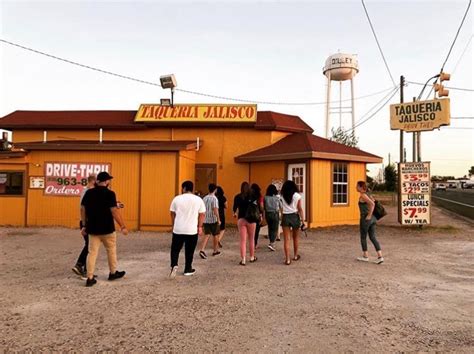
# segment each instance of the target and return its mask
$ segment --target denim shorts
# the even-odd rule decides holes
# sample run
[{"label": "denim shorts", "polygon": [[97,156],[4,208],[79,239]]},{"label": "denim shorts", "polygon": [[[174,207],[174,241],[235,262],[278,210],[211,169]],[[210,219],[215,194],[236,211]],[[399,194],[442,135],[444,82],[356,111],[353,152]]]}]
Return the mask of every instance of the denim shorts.
[{"label": "denim shorts", "polygon": [[299,214],[295,213],[291,213],[293,214],[283,214],[282,219],[282,227],[289,227],[293,229],[296,229],[300,227],[301,226],[301,222]]}]

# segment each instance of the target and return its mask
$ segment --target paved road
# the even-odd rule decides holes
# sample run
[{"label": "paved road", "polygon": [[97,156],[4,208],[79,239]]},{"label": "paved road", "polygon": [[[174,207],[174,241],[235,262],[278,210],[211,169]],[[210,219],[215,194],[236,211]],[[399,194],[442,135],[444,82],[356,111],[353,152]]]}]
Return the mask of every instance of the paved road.
[{"label": "paved road", "polygon": [[449,210],[469,218],[474,219],[474,189],[449,189],[445,191],[437,191],[433,190],[432,195],[433,201],[438,205]]}]

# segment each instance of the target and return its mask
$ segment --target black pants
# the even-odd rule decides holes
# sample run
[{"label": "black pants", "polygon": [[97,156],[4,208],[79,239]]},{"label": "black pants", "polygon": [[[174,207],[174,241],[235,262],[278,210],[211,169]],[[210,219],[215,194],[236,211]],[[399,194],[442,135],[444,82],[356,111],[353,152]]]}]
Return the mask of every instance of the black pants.
[{"label": "black pants", "polygon": [[171,267],[178,266],[179,254],[184,244],[185,247],[185,271],[191,270],[192,268],[193,257],[198,240],[198,234],[192,235],[181,235],[173,233],[172,239],[171,250]]},{"label": "black pants", "polygon": [[255,238],[254,236],[255,245],[259,244],[258,243],[259,234],[261,227],[261,223],[259,222],[256,223]]},{"label": "black pants", "polygon": [[381,250],[380,244],[377,241],[375,233],[376,225],[376,218],[372,216],[372,220],[366,220],[363,217],[360,221],[360,234],[362,250],[365,252],[368,250],[367,247],[367,235],[368,233],[370,239],[374,246],[377,252]]},{"label": "black pants", "polygon": [[270,243],[274,243],[278,235],[279,231],[279,216],[278,212],[266,212],[266,214],[265,214],[268,227],[268,232]]},{"label": "black pants", "polygon": [[[76,263],[76,265],[83,266],[85,271],[87,270],[86,267],[87,261],[86,263],[88,252],[89,239],[88,235],[83,235],[84,241],[84,246],[82,250]],[[80,222],[80,227],[82,230],[82,222]]]}]

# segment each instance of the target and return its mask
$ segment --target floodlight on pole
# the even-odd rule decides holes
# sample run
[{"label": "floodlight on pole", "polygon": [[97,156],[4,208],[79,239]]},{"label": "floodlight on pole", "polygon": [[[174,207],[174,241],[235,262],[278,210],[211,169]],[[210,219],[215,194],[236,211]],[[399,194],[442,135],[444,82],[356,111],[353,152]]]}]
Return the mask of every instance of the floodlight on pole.
[{"label": "floodlight on pole", "polygon": [[174,90],[176,86],[177,88],[177,82],[175,77],[174,74],[169,74],[171,75],[166,75],[160,76],[160,82],[163,89],[171,89],[171,105],[173,108],[174,98]]}]

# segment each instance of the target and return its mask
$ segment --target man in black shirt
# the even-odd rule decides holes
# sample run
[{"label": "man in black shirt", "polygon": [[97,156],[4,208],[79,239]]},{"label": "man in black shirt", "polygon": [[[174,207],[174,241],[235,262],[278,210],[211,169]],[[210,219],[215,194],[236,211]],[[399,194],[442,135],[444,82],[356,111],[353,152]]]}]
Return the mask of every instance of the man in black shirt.
[{"label": "man in black shirt", "polygon": [[87,191],[82,200],[81,205],[81,219],[84,226],[81,231],[83,235],[88,233],[89,237],[89,254],[87,258],[87,277],[86,286],[91,287],[97,282],[94,276],[95,265],[100,245],[102,242],[107,252],[110,273],[109,274],[108,280],[113,280],[121,278],[125,275],[125,271],[117,271],[116,243],[116,237],[114,219],[120,226],[123,234],[127,236],[128,232],[118,207],[115,193],[108,188],[110,181],[113,177],[106,172],[102,172],[97,175],[97,183],[96,187]]}]

